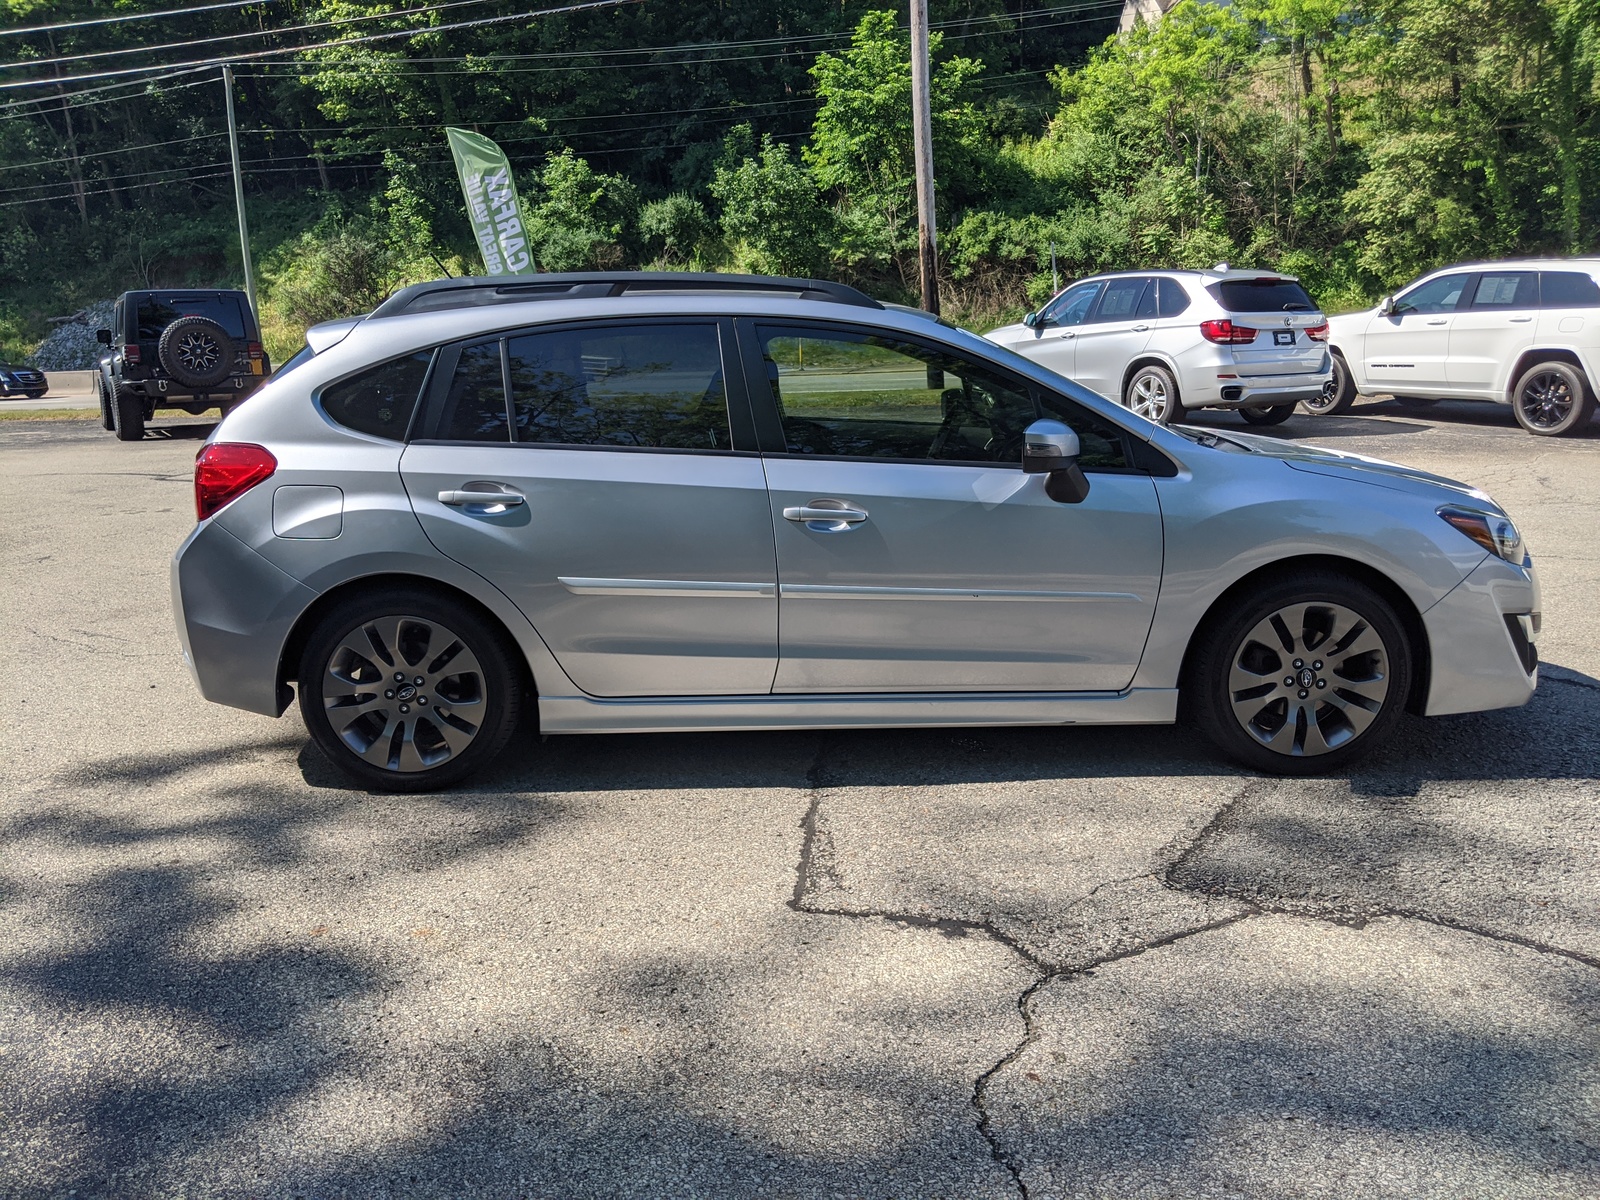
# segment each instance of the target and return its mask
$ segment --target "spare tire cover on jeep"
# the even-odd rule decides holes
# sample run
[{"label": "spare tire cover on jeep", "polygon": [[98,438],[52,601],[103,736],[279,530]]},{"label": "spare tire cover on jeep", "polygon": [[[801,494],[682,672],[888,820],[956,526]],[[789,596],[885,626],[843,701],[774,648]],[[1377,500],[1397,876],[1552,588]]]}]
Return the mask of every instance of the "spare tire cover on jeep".
[{"label": "spare tire cover on jeep", "polygon": [[217,322],[202,316],[183,316],[169,324],[162,333],[158,345],[158,360],[174,380],[185,387],[202,388],[217,385],[236,371],[235,360],[237,349],[232,338]]}]

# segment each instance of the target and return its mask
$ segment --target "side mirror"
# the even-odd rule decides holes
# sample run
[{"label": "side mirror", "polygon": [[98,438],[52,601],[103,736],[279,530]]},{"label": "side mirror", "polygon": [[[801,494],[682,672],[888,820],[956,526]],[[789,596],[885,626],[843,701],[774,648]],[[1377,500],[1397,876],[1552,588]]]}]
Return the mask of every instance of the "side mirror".
[{"label": "side mirror", "polygon": [[1023,324],[1029,328],[1038,328],[1041,324],[1041,314],[1037,311],[1030,311],[1023,319]]},{"label": "side mirror", "polygon": [[1079,503],[1089,495],[1089,482],[1079,466],[1080,442],[1075,432],[1062,422],[1046,419],[1032,423],[1024,433],[1022,464],[1026,474],[1046,474],[1045,491],[1051,499],[1060,503]]},{"label": "side mirror", "polygon": [[1385,296],[1380,302],[1378,309],[1379,315],[1384,316],[1393,315],[1396,311],[1396,299],[1392,296]]},{"label": "side mirror", "polygon": [[112,343],[111,330],[102,328],[96,331],[96,339],[99,344],[109,347]]}]

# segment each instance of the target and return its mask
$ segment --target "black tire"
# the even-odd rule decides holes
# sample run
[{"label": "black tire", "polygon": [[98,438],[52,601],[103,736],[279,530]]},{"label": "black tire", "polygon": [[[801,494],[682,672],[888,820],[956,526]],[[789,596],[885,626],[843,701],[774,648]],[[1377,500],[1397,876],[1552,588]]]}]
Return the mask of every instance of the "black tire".
[{"label": "black tire", "polygon": [[1594,414],[1596,402],[1595,394],[1580,371],[1570,363],[1553,360],[1536,364],[1523,373],[1512,393],[1512,409],[1518,424],[1526,431],[1537,436],[1559,436],[1571,433],[1586,425]]},{"label": "black tire", "polygon": [[1247,423],[1259,426],[1268,426],[1281,424],[1293,416],[1296,408],[1295,402],[1268,407],[1242,408],[1239,413]]},{"label": "black tire", "polygon": [[125,387],[112,383],[113,393],[110,404],[116,439],[123,441],[140,441],[145,433],[146,408],[144,399]]},{"label": "black tire", "polygon": [[1357,392],[1347,364],[1338,352],[1330,352],[1332,375],[1318,398],[1300,402],[1308,414],[1318,416],[1336,415],[1348,411],[1355,403]]},{"label": "black tire", "polygon": [[1184,705],[1207,736],[1230,758],[1264,773],[1298,776],[1332,773],[1385,742],[1401,718],[1411,688],[1413,653],[1402,622],[1390,602],[1365,584],[1332,572],[1310,572],[1264,585],[1221,614],[1211,629],[1200,632],[1184,683]]},{"label": "black tire", "polygon": [[[422,792],[447,787],[487,765],[505,746],[521,719],[524,672],[520,653],[500,628],[460,601],[419,590],[353,596],[324,615],[309,639],[299,663],[299,705],[308,732],[325,757],[361,787],[390,792]],[[350,638],[359,638],[360,653],[347,647]]]},{"label": "black tire", "polygon": [[1139,368],[1129,379],[1124,389],[1122,400],[1124,407],[1164,425],[1182,417],[1184,410],[1174,375],[1164,367],[1152,364]]},{"label": "black tire", "polygon": [[232,338],[220,324],[207,318],[196,316],[184,316],[175,320],[163,330],[158,345],[158,359],[162,367],[181,385],[191,388],[213,387],[235,373],[237,348]]},{"label": "black tire", "polygon": [[112,410],[108,387],[104,375],[97,375],[96,388],[100,411],[100,419],[103,429],[107,431],[115,431],[115,420]]}]

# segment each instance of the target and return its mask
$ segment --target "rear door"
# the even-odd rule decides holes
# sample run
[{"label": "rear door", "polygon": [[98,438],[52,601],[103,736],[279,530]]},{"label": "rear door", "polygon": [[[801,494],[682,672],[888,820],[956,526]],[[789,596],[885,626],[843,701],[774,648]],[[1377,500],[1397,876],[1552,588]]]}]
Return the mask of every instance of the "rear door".
[{"label": "rear door", "polygon": [[1442,395],[1451,392],[1448,371],[1451,327],[1474,275],[1468,271],[1436,277],[1398,295],[1392,313],[1374,316],[1368,324],[1362,350],[1368,390],[1403,395]]},{"label": "rear door", "polygon": [[[741,322],[741,342],[766,458],[781,587],[778,692],[1118,691],[1130,683],[1150,626],[1161,577],[1162,524],[1152,479],[1131,468],[1125,434],[1071,402],[931,343],[847,327],[789,321]],[[1078,431],[1092,487],[1083,504],[1050,501],[1042,477],[1020,470],[1021,435],[1042,409]]]},{"label": "rear door", "polygon": [[1079,333],[1074,381],[1109,399],[1120,402],[1123,379],[1130,362],[1149,345],[1157,316],[1157,285],[1154,277],[1144,276],[1115,277],[1107,282],[1096,305]]},{"label": "rear door", "polygon": [[741,389],[726,386],[723,348],[731,327],[715,320],[639,321],[543,327],[445,349],[435,374],[421,433],[405,450],[400,466],[413,506],[429,538],[443,553],[491,581],[525,613],[571,679],[587,694],[607,697],[768,693],[777,654],[776,565],[766,483]]},{"label": "rear door", "polygon": [[1325,325],[1326,319],[1297,280],[1271,276],[1228,279],[1208,285],[1206,290],[1216,299],[1234,324],[1256,331],[1253,341],[1231,345],[1237,374],[1243,379],[1322,372],[1326,359],[1326,342],[1312,339],[1306,331]]},{"label": "rear door", "polygon": [[1485,271],[1478,275],[1470,286],[1461,308],[1452,315],[1446,376],[1453,391],[1492,397],[1501,391],[1500,377],[1534,339],[1537,327],[1539,294],[1538,275],[1531,271]]}]

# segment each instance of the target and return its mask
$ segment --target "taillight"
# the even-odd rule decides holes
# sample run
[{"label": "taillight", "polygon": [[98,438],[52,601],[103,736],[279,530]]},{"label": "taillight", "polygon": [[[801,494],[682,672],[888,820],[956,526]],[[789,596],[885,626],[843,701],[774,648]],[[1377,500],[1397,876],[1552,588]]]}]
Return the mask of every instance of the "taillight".
[{"label": "taillight", "polygon": [[128,344],[123,346],[124,361],[133,364],[139,364],[141,360],[140,349],[137,344]]},{"label": "taillight", "polygon": [[197,519],[204,520],[275,472],[278,460],[263,447],[254,444],[212,443],[202,448],[196,458],[195,471],[195,492]]},{"label": "taillight", "polygon": [[263,355],[263,348],[260,342],[250,342],[247,346],[248,357],[252,360],[260,360]]},{"label": "taillight", "polygon": [[1209,320],[1201,323],[1200,328],[1203,338],[1217,344],[1246,344],[1255,341],[1257,329],[1236,325],[1228,318],[1217,320]]},{"label": "taillight", "polygon": [[1311,340],[1320,342],[1327,341],[1329,334],[1329,326],[1327,321],[1319,325],[1307,328],[1304,331],[1307,338]]}]

